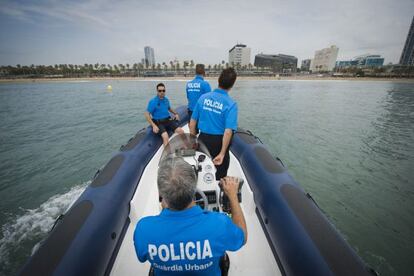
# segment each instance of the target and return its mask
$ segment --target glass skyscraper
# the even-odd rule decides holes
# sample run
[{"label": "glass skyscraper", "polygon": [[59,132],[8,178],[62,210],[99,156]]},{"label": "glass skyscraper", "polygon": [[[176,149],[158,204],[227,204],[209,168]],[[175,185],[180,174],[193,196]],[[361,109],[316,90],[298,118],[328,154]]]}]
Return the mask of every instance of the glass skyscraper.
[{"label": "glass skyscraper", "polygon": [[145,59],[145,63],[146,67],[152,67],[150,66],[155,65],[155,61],[154,50],[152,47],[148,46],[146,46],[145,48],[144,46]]},{"label": "glass skyscraper", "polygon": [[413,66],[414,64],[414,16],[407,36],[407,38],[400,59],[399,63],[402,65],[409,65]]}]

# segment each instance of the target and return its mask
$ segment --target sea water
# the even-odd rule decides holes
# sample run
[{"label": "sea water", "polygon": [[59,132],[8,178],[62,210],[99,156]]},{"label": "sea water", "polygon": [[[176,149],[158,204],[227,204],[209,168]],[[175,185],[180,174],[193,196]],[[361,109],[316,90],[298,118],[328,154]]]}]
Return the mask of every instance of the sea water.
[{"label": "sea water", "polygon": [[[403,81],[323,81],[239,80],[230,93],[239,105],[239,126],[250,130],[262,140],[273,154],[281,159],[295,179],[312,195],[326,215],[363,259],[383,275],[412,275],[414,271],[414,150],[414,83]],[[30,255],[34,247],[45,237],[55,221],[82,192],[95,174],[139,129],[148,126],[143,115],[148,101],[156,94],[155,86],[159,81],[137,81],[104,80],[81,82],[56,82],[2,83],[0,87],[0,275],[16,274]],[[185,81],[165,81],[167,93],[173,108],[186,103]],[[216,80],[210,80],[211,86],[216,87]],[[113,90],[106,90],[109,84]]]}]

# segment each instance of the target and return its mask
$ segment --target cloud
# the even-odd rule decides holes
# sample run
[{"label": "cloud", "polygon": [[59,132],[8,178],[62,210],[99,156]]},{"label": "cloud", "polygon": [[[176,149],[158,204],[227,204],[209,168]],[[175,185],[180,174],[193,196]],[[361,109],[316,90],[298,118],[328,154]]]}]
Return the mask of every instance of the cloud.
[{"label": "cloud", "polygon": [[98,16],[94,16],[94,9],[97,6],[88,6],[81,3],[69,2],[44,1],[44,2],[35,4],[31,2],[23,4],[19,4],[16,2],[5,1],[0,8],[0,13],[2,13],[18,20],[34,22],[40,17],[45,17],[48,23],[52,20],[62,20],[77,24],[88,24],[106,26],[110,24]]},{"label": "cloud", "polygon": [[10,17],[15,18],[22,21],[28,21],[32,22],[32,21],[28,19],[30,18],[19,6],[12,4],[8,4],[10,5],[0,5],[0,13],[2,13],[2,14]]},{"label": "cloud", "polygon": [[[106,63],[131,63],[139,61],[143,56],[143,47],[149,45],[154,48],[157,62],[168,62],[176,57],[182,60],[187,59],[213,64],[228,59],[228,50],[237,42],[245,43],[252,48],[252,63],[255,55],[260,52],[274,54],[281,53],[294,55],[301,59],[312,57],[316,50],[335,44],[339,47],[339,59],[345,59],[368,52],[383,55],[387,61],[397,62],[403,46],[412,17],[414,2],[410,0],[364,0],[332,1],[328,0],[300,1],[296,0],[286,1],[259,0],[255,1],[224,1],[220,0],[202,1],[179,0],[175,1],[134,1],[130,0],[118,1],[93,0],[87,1],[58,1],[48,0],[23,3],[19,2],[6,1],[0,6],[0,11],[3,15],[0,22],[10,27],[0,27],[2,33],[1,38],[7,38],[5,31],[18,34],[20,38],[8,39],[9,44],[15,43],[19,51],[27,51],[27,55],[6,57],[9,63],[19,59],[19,63],[94,63],[100,60]],[[50,49],[47,55],[34,55],[29,46],[41,48],[46,47]],[[33,38],[34,34],[47,38],[41,40]],[[5,45],[2,52],[8,49]]]}]

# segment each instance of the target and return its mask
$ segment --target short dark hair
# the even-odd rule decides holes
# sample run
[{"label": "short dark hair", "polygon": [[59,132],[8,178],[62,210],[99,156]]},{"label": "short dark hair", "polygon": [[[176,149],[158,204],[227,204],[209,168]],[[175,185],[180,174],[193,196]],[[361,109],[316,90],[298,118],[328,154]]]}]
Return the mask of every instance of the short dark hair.
[{"label": "short dark hair", "polygon": [[228,68],[223,70],[220,75],[218,80],[219,86],[219,87],[224,89],[228,89],[232,88],[236,80],[237,76],[237,74],[235,70],[231,67]]},{"label": "short dark hair", "polygon": [[205,74],[205,68],[204,64],[196,64],[195,70],[196,74],[201,75]]},{"label": "short dark hair", "polygon": [[158,83],[156,87],[157,91],[159,89],[157,88],[161,86],[165,88],[165,85],[162,83]]}]

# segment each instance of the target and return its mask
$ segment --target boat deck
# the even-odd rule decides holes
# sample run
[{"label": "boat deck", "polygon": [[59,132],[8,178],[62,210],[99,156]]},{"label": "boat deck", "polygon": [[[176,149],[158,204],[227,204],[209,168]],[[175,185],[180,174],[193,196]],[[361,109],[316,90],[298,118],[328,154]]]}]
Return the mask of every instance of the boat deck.
[{"label": "boat deck", "polygon": [[[242,195],[243,201],[241,204],[245,217],[248,230],[248,241],[239,251],[233,252],[228,252],[230,259],[230,266],[229,275],[282,275],[269,245],[259,220],[255,211],[256,207],[253,198],[253,194],[243,173],[242,169],[234,156],[230,153],[230,165],[228,175],[240,177],[246,180],[242,188]],[[117,257],[112,268],[111,275],[147,275],[150,268],[149,262],[144,263],[140,263],[137,258],[133,242],[133,235],[136,224],[141,217],[159,214],[161,207],[158,200],[158,191],[156,181],[156,175],[159,161],[162,151],[162,146],[147,166],[142,176],[134,196],[130,203],[131,210],[129,216],[131,222],[125,234],[124,241],[121,246]]]}]

